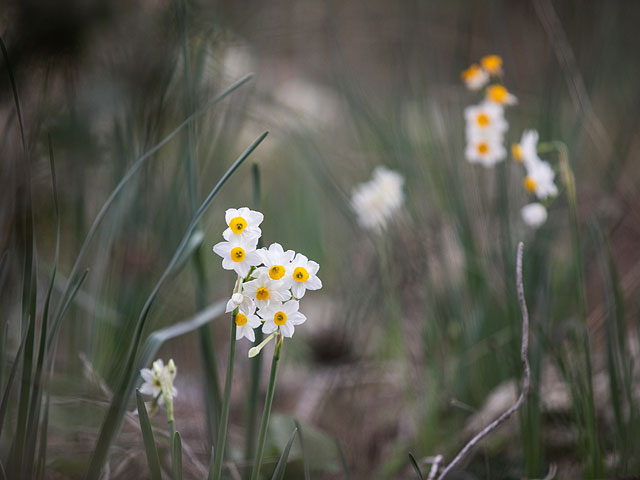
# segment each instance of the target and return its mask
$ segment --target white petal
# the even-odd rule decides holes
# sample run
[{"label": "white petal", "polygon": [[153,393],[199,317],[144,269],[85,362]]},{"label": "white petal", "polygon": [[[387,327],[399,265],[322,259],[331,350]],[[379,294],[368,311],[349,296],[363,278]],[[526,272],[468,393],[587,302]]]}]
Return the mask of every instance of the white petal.
[{"label": "white petal", "polygon": [[303,297],[305,293],[306,288],[304,283],[294,282],[291,288],[292,293],[295,298],[299,299]]},{"label": "white petal", "polygon": [[263,333],[270,334],[276,331],[278,327],[273,321],[272,319],[264,323],[262,329]]},{"label": "white petal", "polygon": [[294,326],[288,322],[286,324],[281,326],[280,330],[284,337],[285,337],[289,338],[293,336],[294,330]]},{"label": "white petal", "polygon": [[321,288],[322,288],[322,283],[320,279],[316,276],[311,276],[306,283],[306,288],[310,290],[317,290]]}]

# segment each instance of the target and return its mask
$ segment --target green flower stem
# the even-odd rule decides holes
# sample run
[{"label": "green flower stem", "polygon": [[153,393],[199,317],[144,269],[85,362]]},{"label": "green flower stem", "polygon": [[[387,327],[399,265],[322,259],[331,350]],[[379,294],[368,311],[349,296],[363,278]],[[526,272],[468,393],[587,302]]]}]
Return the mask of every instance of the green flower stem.
[{"label": "green flower stem", "polygon": [[265,400],[265,403],[259,434],[258,444],[251,477],[251,480],[258,480],[266,438],[275,388],[277,374],[277,370],[283,339],[282,335],[278,334],[274,351],[268,388]]},{"label": "green flower stem", "polygon": [[[228,359],[224,393],[216,445],[215,450],[216,455],[215,462],[213,479],[218,480],[221,478],[222,464],[224,455],[227,432],[230,399],[233,374],[234,360],[236,340],[236,323],[235,321],[238,310],[236,307],[231,317],[231,325],[230,340],[229,355]],[[241,292],[242,284],[242,280],[239,276],[233,293]]]}]

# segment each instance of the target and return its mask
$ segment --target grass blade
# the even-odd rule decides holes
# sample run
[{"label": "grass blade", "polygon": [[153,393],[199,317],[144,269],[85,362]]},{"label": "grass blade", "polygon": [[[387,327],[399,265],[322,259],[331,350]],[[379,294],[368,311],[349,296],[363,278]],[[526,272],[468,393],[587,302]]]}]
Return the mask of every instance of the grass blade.
[{"label": "grass blade", "polygon": [[139,390],[136,390],[136,399],[138,415],[149,469],[149,473],[152,480],[162,480],[160,462],[154,437],[147,410]]},{"label": "grass blade", "polygon": [[297,418],[294,422],[296,426],[298,433],[300,444],[303,463],[304,475],[305,480],[310,480],[310,473],[306,450],[305,449],[304,439],[302,429],[300,424]]},{"label": "grass blade", "polygon": [[347,480],[349,480],[350,476],[350,475],[344,452],[340,444],[339,440],[335,437],[335,443],[336,447],[340,460],[343,470],[345,476],[343,477]]},{"label": "grass blade", "polygon": [[175,432],[172,450],[172,460],[173,480],[182,480],[182,450],[181,437],[179,432]]},{"label": "grass blade", "polygon": [[290,437],[283,451],[277,464],[274,472],[271,480],[283,480],[286,468],[287,462],[291,447],[295,438],[298,429],[296,427],[290,436]]},{"label": "grass blade", "polygon": [[20,362],[23,350],[28,336],[24,335],[15,357],[3,396],[2,401],[0,405],[0,434],[1,436],[3,424],[6,412],[8,406],[8,402],[11,390],[18,366]]},{"label": "grass blade", "polygon": [[424,478],[420,469],[414,457],[410,452],[408,455],[411,463],[417,475],[420,480],[424,480]]}]

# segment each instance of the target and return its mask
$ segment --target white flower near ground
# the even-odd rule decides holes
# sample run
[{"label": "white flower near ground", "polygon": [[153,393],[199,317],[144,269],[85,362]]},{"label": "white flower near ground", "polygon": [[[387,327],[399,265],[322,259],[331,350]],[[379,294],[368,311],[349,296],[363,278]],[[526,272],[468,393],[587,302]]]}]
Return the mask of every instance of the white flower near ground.
[{"label": "white flower near ground", "polygon": [[228,241],[235,239],[251,240],[260,238],[261,234],[261,230],[259,226],[262,222],[264,218],[263,214],[259,212],[251,210],[247,207],[242,207],[238,209],[232,208],[225,211],[225,221],[228,227],[223,233],[223,238]]},{"label": "white flower near ground", "polygon": [[239,340],[244,337],[253,342],[255,341],[255,336],[254,329],[260,326],[262,322],[259,317],[252,312],[251,314],[247,314],[240,312],[238,312],[235,317],[236,331],[236,340]]},{"label": "white flower near ground", "polygon": [[467,139],[467,145],[465,151],[465,158],[471,163],[478,163],[488,168],[492,167],[497,163],[503,160],[506,156],[506,151],[502,141],[502,137],[498,134],[492,135],[477,135]]},{"label": "white flower near ground", "polygon": [[476,64],[472,64],[468,69],[462,72],[461,77],[465,83],[468,89],[473,90],[478,90],[485,86],[488,82],[490,77],[489,73]]},{"label": "white flower near ground", "polygon": [[306,316],[299,312],[299,301],[292,300],[285,303],[281,303],[273,302],[266,307],[259,309],[258,314],[266,321],[263,325],[263,333],[270,334],[279,330],[284,337],[292,337],[295,329],[294,326],[302,324],[306,321]]},{"label": "white flower near ground", "polygon": [[248,296],[244,295],[241,293],[234,293],[231,298],[227,303],[225,313],[229,313],[238,308],[238,310],[246,315],[249,315],[255,312],[256,306],[254,300]]},{"label": "white flower near ground", "polygon": [[213,246],[213,251],[217,254],[222,257],[222,267],[226,270],[234,270],[239,276],[243,278],[247,276],[252,266],[256,266],[260,264],[260,259],[256,252],[258,237],[245,237],[237,236],[227,241],[221,242]]},{"label": "white flower near ground", "polygon": [[533,228],[537,228],[546,222],[548,215],[547,210],[542,204],[535,202],[537,203],[531,203],[522,207],[521,211],[521,215],[524,222],[529,226]]},{"label": "white flower near ground", "polygon": [[499,104],[487,102],[483,102],[478,105],[473,105],[466,108],[464,112],[466,123],[466,131],[468,139],[483,135],[497,136],[503,134],[508,128],[508,124],[504,117],[504,108]]},{"label": "white flower near ground", "polygon": [[144,381],[139,390],[143,394],[152,396],[155,400],[157,398],[160,405],[164,404],[163,388],[170,386],[170,392],[171,397],[175,397],[178,393],[176,389],[172,384],[177,372],[174,364],[171,370],[163,364],[163,360],[159,359],[153,362],[152,369],[144,368],[139,371]]},{"label": "white flower near ground", "polygon": [[272,280],[280,280],[288,277],[291,269],[291,262],[294,258],[295,252],[291,250],[284,251],[283,247],[278,243],[272,243],[267,250],[264,248],[257,251],[258,254],[264,267],[259,267],[257,270],[258,275],[265,271]]},{"label": "white flower near ground", "polygon": [[495,84],[487,87],[486,100],[490,102],[501,105],[513,105],[517,103],[517,98],[513,94],[509,93],[507,89],[503,85]]},{"label": "white flower near ground", "polygon": [[525,189],[534,194],[541,200],[545,200],[549,197],[555,197],[558,193],[558,189],[554,182],[555,173],[548,162],[540,160],[528,166],[527,175],[524,180]]},{"label": "white flower near ground", "polygon": [[262,272],[256,279],[247,282],[243,284],[243,292],[254,300],[258,308],[264,308],[274,301],[276,303],[285,301],[291,298],[287,283],[282,280],[272,280],[266,272]]},{"label": "white flower near ground", "polygon": [[359,224],[367,230],[382,231],[386,226],[388,222],[402,206],[404,202],[404,194],[403,189],[404,177],[398,173],[384,167],[376,167],[373,173],[372,179],[357,186],[353,189],[351,197],[351,204],[358,217]]},{"label": "white flower near ground", "polygon": [[320,265],[314,261],[310,261],[304,254],[297,253],[291,265],[291,274],[289,278],[293,296],[298,299],[302,298],[307,290],[317,290],[322,288],[322,283],[317,274]]}]

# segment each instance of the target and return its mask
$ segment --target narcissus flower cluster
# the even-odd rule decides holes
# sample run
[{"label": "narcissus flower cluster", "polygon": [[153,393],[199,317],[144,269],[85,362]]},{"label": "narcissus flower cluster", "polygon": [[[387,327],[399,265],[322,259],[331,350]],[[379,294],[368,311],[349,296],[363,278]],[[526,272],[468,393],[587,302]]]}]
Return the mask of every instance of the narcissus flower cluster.
[{"label": "narcissus flower cluster", "polygon": [[402,175],[385,167],[376,167],[370,180],[355,187],[352,192],[351,199],[351,205],[357,216],[359,225],[367,230],[381,232],[390,220],[404,204],[404,194],[403,190],[404,180]]},{"label": "narcissus flower cluster", "polygon": [[226,307],[226,311],[235,313],[236,339],[246,338],[253,342],[255,341],[254,329],[260,327],[265,334],[278,333],[285,337],[292,337],[296,326],[306,322],[306,316],[299,311],[299,301],[305,294],[307,290],[319,290],[323,285],[317,274],[320,266],[302,254],[290,250],[286,250],[278,243],[273,243],[267,248],[257,248],[261,233],[260,225],[264,218],[262,213],[244,207],[237,209],[228,209],[224,217],[228,227],[222,234],[225,241],[214,245],[213,251],[222,258],[222,267],[227,270],[233,270],[239,275],[233,294]]},{"label": "narcissus flower cluster", "polygon": [[482,58],[479,65],[474,64],[462,73],[462,78],[470,90],[480,90],[490,82],[494,82],[487,86],[483,100],[479,104],[470,106],[465,109],[466,135],[467,145],[465,151],[465,157],[471,163],[477,163],[489,168],[506,158],[506,151],[504,145],[504,136],[508,129],[508,124],[504,116],[504,106],[517,103],[517,99],[499,82],[502,75],[502,58],[496,55],[489,55]]}]

